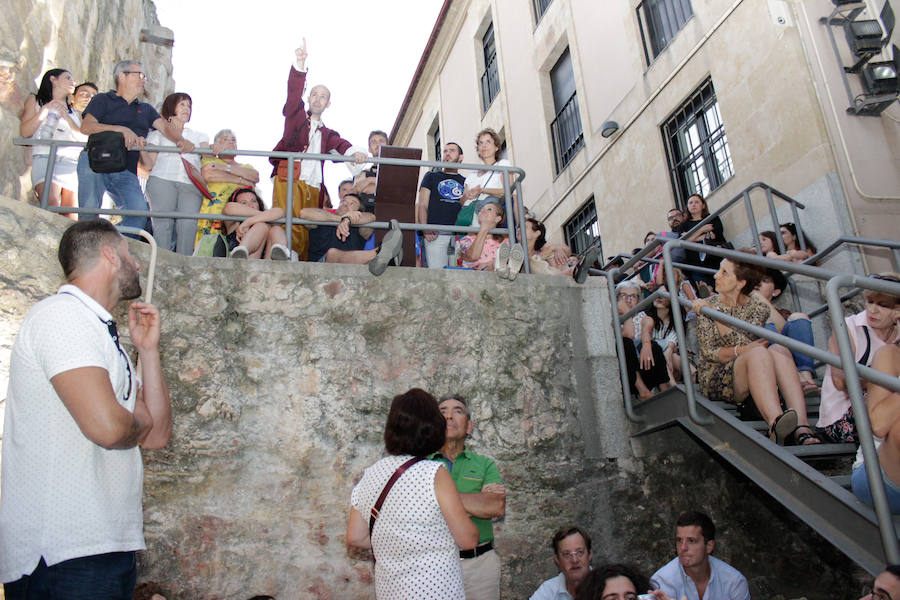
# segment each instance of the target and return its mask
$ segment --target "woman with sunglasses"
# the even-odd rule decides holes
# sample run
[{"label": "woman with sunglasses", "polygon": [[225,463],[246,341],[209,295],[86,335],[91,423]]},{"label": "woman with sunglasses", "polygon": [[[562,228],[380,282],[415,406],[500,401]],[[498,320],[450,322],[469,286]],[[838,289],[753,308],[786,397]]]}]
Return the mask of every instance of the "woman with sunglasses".
[{"label": "woman with sunglasses", "polygon": [[[897,343],[900,338],[898,319],[900,315],[900,297],[868,290],[863,293],[865,300],[865,310],[845,318],[855,362],[870,367],[877,352],[884,346]],[[857,443],[858,439],[844,373],[840,368],[828,365],[823,382],[817,430],[819,437],[833,443]],[[885,281],[900,283],[900,273],[883,273],[872,277]],[[838,353],[837,341],[832,333],[829,342],[829,352]]]}]

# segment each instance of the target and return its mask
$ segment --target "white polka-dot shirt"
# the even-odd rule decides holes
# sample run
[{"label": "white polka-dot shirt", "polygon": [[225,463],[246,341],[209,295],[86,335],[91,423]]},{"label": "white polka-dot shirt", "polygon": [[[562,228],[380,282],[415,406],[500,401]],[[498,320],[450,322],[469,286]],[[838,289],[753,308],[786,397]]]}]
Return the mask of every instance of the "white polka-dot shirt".
[{"label": "white polka-dot shirt", "polygon": [[[465,596],[458,548],[437,502],[434,485],[437,468],[446,468],[438,462],[425,460],[412,465],[395,483],[383,504],[372,534],[372,542],[375,558],[376,597],[380,600],[464,600]],[[351,503],[368,524],[370,511],[388,480],[397,468],[412,457],[408,455],[385,457],[367,469],[351,495]]]}]

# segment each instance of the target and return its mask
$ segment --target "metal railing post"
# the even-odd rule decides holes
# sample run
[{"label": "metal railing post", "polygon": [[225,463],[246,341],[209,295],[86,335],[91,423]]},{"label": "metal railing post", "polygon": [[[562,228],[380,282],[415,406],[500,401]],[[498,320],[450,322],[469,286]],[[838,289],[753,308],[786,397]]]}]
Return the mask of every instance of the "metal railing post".
[{"label": "metal railing post", "polygon": [[681,303],[679,298],[677,281],[672,263],[671,249],[682,244],[681,240],[669,239],[663,246],[663,265],[666,277],[666,286],[669,293],[671,319],[674,324],[680,350],[679,353],[682,365],[682,377],[684,384],[688,406],[689,415],[692,421],[700,425],[711,425],[714,421],[700,416],[697,409],[694,386],[690,368],[684,322],[677,316],[681,314]]},{"label": "metal railing post", "polygon": [[[285,216],[286,229],[285,233],[286,237],[286,245],[289,251],[293,252],[292,240],[293,236],[293,226],[294,222],[293,207],[294,174],[296,166],[294,157],[293,155],[288,158],[286,189]],[[322,185],[325,185],[323,180]]]},{"label": "metal railing post", "polygon": [[51,139],[47,165],[45,169],[44,182],[40,198],[40,205],[42,209],[47,209],[49,202],[49,196],[52,186],[52,177],[57,151],[57,145]]},{"label": "metal railing post", "polygon": [[846,376],[845,380],[853,411],[855,424],[861,447],[875,512],[879,525],[885,557],[888,563],[900,563],[900,551],[896,533],[881,474],[881,469],[877,452],[874,445],[873,435],[866,405],[864,401],[859,375],[843,312],[838,287],[857,284],[859,277],[851,275],[840,275],[830,279],[826,285],[826,292],[832,329],[839,348],[841,364]]},{"label": "metal railing post", "polygon": [[627,418],[633,422],[642,422],[646,420],[634,412],[633,406],[631,400],[632,393],[629,380],[627,364],[625,358],[625,352],[621,327],[620,318],[618,314],[615,284],[616,276],[619,270],[615,268],[603,273],[607,278],[608,293],[611,304],[612,324],[618,358],[623,394],[624,407]]},{"label": "metal railing post", "polygon": [[520,239],[524,250],[524,265],[525,273],[530,274],[532,269],[530,263],[531,257],[528,249],[527,236],[527,224],[520,179],[517,177],[514,183],[514,191],[516,195],[516,205],[518,209],[518,222]]}]

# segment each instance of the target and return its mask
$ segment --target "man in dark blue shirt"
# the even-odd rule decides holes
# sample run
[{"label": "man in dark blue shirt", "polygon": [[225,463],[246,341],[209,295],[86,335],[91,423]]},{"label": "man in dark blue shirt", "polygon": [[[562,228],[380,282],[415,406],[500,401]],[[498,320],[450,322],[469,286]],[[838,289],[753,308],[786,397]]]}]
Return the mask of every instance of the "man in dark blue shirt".
[{"label": "man in dark blue shirt", "polygon": [[[146,143],[145,137],[151,128],[159,131],[177,145],[182,152],[190,152],[195,147],[160,116],[151,105],[137,100],[144,92],[146,77],[140,62],[128,60],[116,63],[113,74],[117,89],[93,97],[82,115],[82,133],[88,135],[104,131],[117,131],[123,134],[128,151],[128,168],[123,172],[96,174],[90,167],[86,153],[81,153],[78,163],[79,188],[78,192],[79,206],[83,208],[100,208],[103,194],[107,192],[119,208],[129,210],[148,210],[148,204],[137,178],[137,167],[140,151]],[[126,216],[121,225],[143,229],[148,221],[146,216]],[[96,218],[94,214],[82,213],[81,218],[87,219]]]},{"label": "man in dark blue shirt", "polygon": [[[420,185],[418,208],[418,223],[446,225],[454,225],[461,207],[461,202],[466,180],[456,169],[446,168],[440,171],[431,171],[425,175]],[[423,233],[426,264],[430,268],[439,269],[448,265],[448,250],[454,235],[446,232],[427,231]],[[461,163],[463,159],[462,147],[452,141],[444,146],[442,158],[443,162]]]}]

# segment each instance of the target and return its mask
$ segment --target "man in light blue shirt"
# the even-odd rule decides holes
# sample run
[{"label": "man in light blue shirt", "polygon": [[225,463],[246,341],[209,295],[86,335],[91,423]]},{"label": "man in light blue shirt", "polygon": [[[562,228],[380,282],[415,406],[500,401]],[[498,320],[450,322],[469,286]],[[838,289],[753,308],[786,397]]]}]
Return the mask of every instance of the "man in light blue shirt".
[{"label": "man in light blue shirt", "polygon": [[656,585],[670,597],[674,599],[703,600],[750,600],[747,580],[741,573],[726,563],[714,557],[710,556],[715,546],[715,526],[706,514],[694,511],[681,514],[676,522],[676,545],[678,556],[658,570],[651,578]]},{"label": "man in light blue shirt", "polygon": [[574,598],[577,587],[589,572],[592,559],[591,538],[584,530],[576,526],[571,526],[557,531],[554,535],[551,543],[554,553],[554,561],[560,570],[558,575],[543,582],[530,598],[530,600],[570,600]]}]

